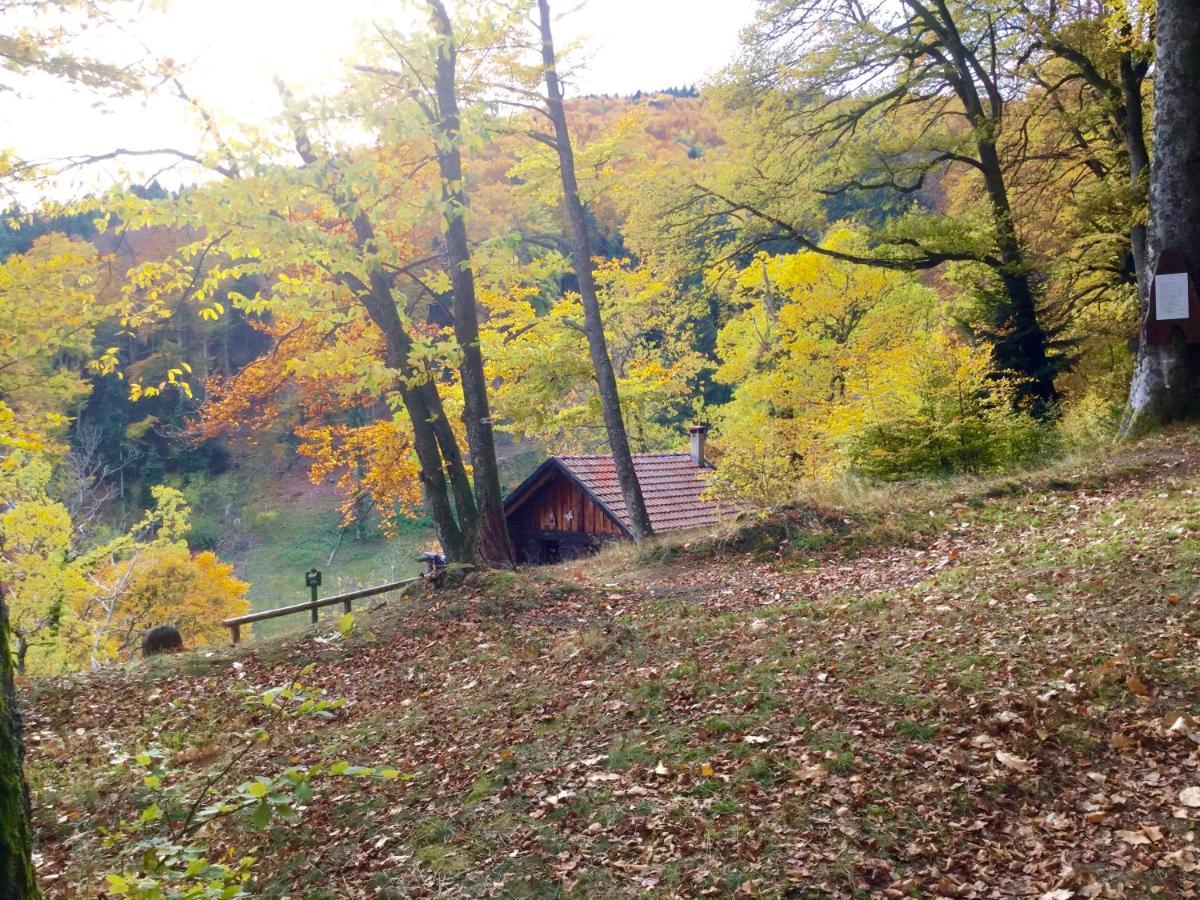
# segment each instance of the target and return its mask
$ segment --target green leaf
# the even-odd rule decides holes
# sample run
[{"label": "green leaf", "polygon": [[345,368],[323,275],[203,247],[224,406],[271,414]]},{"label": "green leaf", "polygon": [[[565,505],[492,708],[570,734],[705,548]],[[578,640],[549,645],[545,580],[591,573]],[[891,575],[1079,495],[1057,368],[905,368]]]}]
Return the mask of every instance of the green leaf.
[{"label": "green leaf", "polygon": [[252,822],[255,827],[260,829],[266,827],[270,822],[272,815],[272,808],[270,804],[266,803],[260,803],[255,808],[252,817]]},{"label": "green leaf", "polygon": [[397,769],[388,767],[381,767],[375,771],[378,776],[386,780],[393,780],[399,777],[401,773]]},{"label": "green leaf", "polygon": [[199,874],[207,869],[209,864],[207,858],[203,857],[199,857],[191,861],[188,865],[186,871],[186,876],[191,877]]},{"label": "green leaf", "polygon": [[268,787],[260,782],[251,782],[246,786],[246,790],[249,795],[255,798],[262,798],[266,796],[268,792]]},{"label": "green leaf", "polygon": [[128,879],[121,875],[113,874],[109,874],[105,876],[110,886],[110,890],[114,893],[120,895],[125,895],[129,893],[131,885]]},{"label": "green leaf", "polygon": [[143,781],[145,786],[153,790],[157,790],[161,785],[161,779],[159,776],[151,774],[151,775],[144,776]]},{"label": "green leaf", "polygon": [[341,775],[345,773],[350,769],[350,765],[342,760],[331,765],[329,770],[329,774],[335,776]]},{"label": "green leaf", "polygon": [[345,613],[339,618],[338,629],[343,638],[347,638],[353,632],[355,623],[353,613]]},{"label": "green leaf", "polygon": [[143,811],[140,817],[140,822],[145,823],[159,820],[164,816],[157,803],[152,803]]}]

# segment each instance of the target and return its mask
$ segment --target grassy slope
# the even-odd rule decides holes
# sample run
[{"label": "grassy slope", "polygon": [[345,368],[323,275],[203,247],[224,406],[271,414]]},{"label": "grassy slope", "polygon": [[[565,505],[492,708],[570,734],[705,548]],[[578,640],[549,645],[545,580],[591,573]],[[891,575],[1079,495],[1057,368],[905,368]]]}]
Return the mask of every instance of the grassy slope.
[{"label": "grassy slope", "polygon": [[[292,473],[260,472],[250,464],[244,469],[210,481],[196,503],[196,510],[210,510],[207,517],[200,511],[195,516],[202,531],[215,537],[221,557],[233,563],[237,576],[250,583],[249,596],[252,610],[268,609],[310,599],[303,574],[314,566],[323,572],[321,597],[413,576],[423,570],[415,557],[432,539],[433,530],[415,523],[387,539],[373,528],[366,540],[354,540],[353,530],[346,531],[339,543],[341,496],[333,485],[312,485],[300,467]],[[303,616],[260,623],[254,629],[258,636],[276,635],[304,626]]]},{"label": "grassy slope", "polygon": [[893,491],[848,514],[779,516],[765,526],[648,555],[627,549],[545,571],[489,576],[359,617],[359,631],[346,642],[308,634],[209,659],[203,655],[30,686],[28,732],[43,874],[52,897],[94,889],[113,852],[101,849],[94,829],[138,812],[145,791],[109,763],[115,747],[133,750],[157,741],[193,780],[204,771],[182,760],[216,756],[255,714],[241,709],[241,690],[278,684],[315,660],[311,681],[350,702],[333,722],[282,727],[234,766],[231,780],[321,758],[392,764],[413,775],[411,782],[326,784],[299,826],[235,833],[230,840],[260,858],[260,888],[269,897],[461,896],[1043,896],[1193,896],[1199,875],[1193,830],[1200,811],[1181,804],[1180,790],[1200,783],[1200,669],[1200,443],[1181,433],[1074,471],[1069,466],[1021,480]]}]

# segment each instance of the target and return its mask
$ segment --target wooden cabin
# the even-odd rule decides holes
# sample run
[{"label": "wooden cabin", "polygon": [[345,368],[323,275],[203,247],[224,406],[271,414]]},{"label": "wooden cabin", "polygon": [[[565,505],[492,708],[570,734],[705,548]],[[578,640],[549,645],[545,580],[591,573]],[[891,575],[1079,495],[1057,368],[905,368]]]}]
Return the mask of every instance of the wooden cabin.
[{"label": "wooden cabin", "polygon": [[[612,456],[554,456],[544,462],[505,499],[508,528],[520,562],[528,564],[550,563],[590,554],[609,541],[631,539],[630,525]],[[660,533],[715,524],[730,507],[703,497],[712,468],[703,457],[707,426],[691,426],[692,448],[690,453],[634,454],[634,465],[655,533]]]}]

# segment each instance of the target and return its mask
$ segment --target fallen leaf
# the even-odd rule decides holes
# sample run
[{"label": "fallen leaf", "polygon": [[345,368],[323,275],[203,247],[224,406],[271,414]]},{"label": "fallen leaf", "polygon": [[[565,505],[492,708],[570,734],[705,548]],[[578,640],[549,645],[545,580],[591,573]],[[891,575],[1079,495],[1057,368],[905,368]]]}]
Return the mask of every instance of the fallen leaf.
[{"label": "fallen leaf", "polygon": [[1145,683],[1136,675],[1129,675],[1126,680],[1126,687],[1132,693],[1138,696],[1148,696],[1150,692]]},{"label": "fallen leaf", "polygon": [[1113,749],[1120,750],[1126,750],[1135,746],[1135,741],[1126,735],[1118,732],[1110,736],[1109,744]]},{"label": "fallen leaf", "polygon": [[1120,830],[1115,833],[1122,841],[1132,845],[1148,845],[1152,841],[1142,831]]},{"label": "fallen leaf", "polygon": [[797,773],[800,780],[817,783],[823,780],[828,773],[826,767],[820,764],[804,767]]},{"label": "fallen leaf", "polygon": [[1002,764],[1007,767],[1023,773],[1028,773],[1033,771],[1034,767],[1033,763],[1020,757],[1002,750],[997,750],[994,757]]},{"label": "fallen leaf", "polygon": [[1190,786],[1179,791],[1179,802],[1188,807],[1196,808],[1200,807],[1200,786]]}]

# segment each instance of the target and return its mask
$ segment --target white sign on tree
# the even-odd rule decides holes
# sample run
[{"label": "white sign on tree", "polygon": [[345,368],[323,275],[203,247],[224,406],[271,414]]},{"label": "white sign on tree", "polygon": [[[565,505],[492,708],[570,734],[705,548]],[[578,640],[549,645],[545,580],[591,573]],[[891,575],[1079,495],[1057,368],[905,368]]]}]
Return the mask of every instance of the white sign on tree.
[{"label": "white sign on tree", "polygon": [[1158,274],[1155,279],[1155,316],[1158,321],[1184,319],[1189,318],[1189,294],[1188,275],[1184,273]]}]

